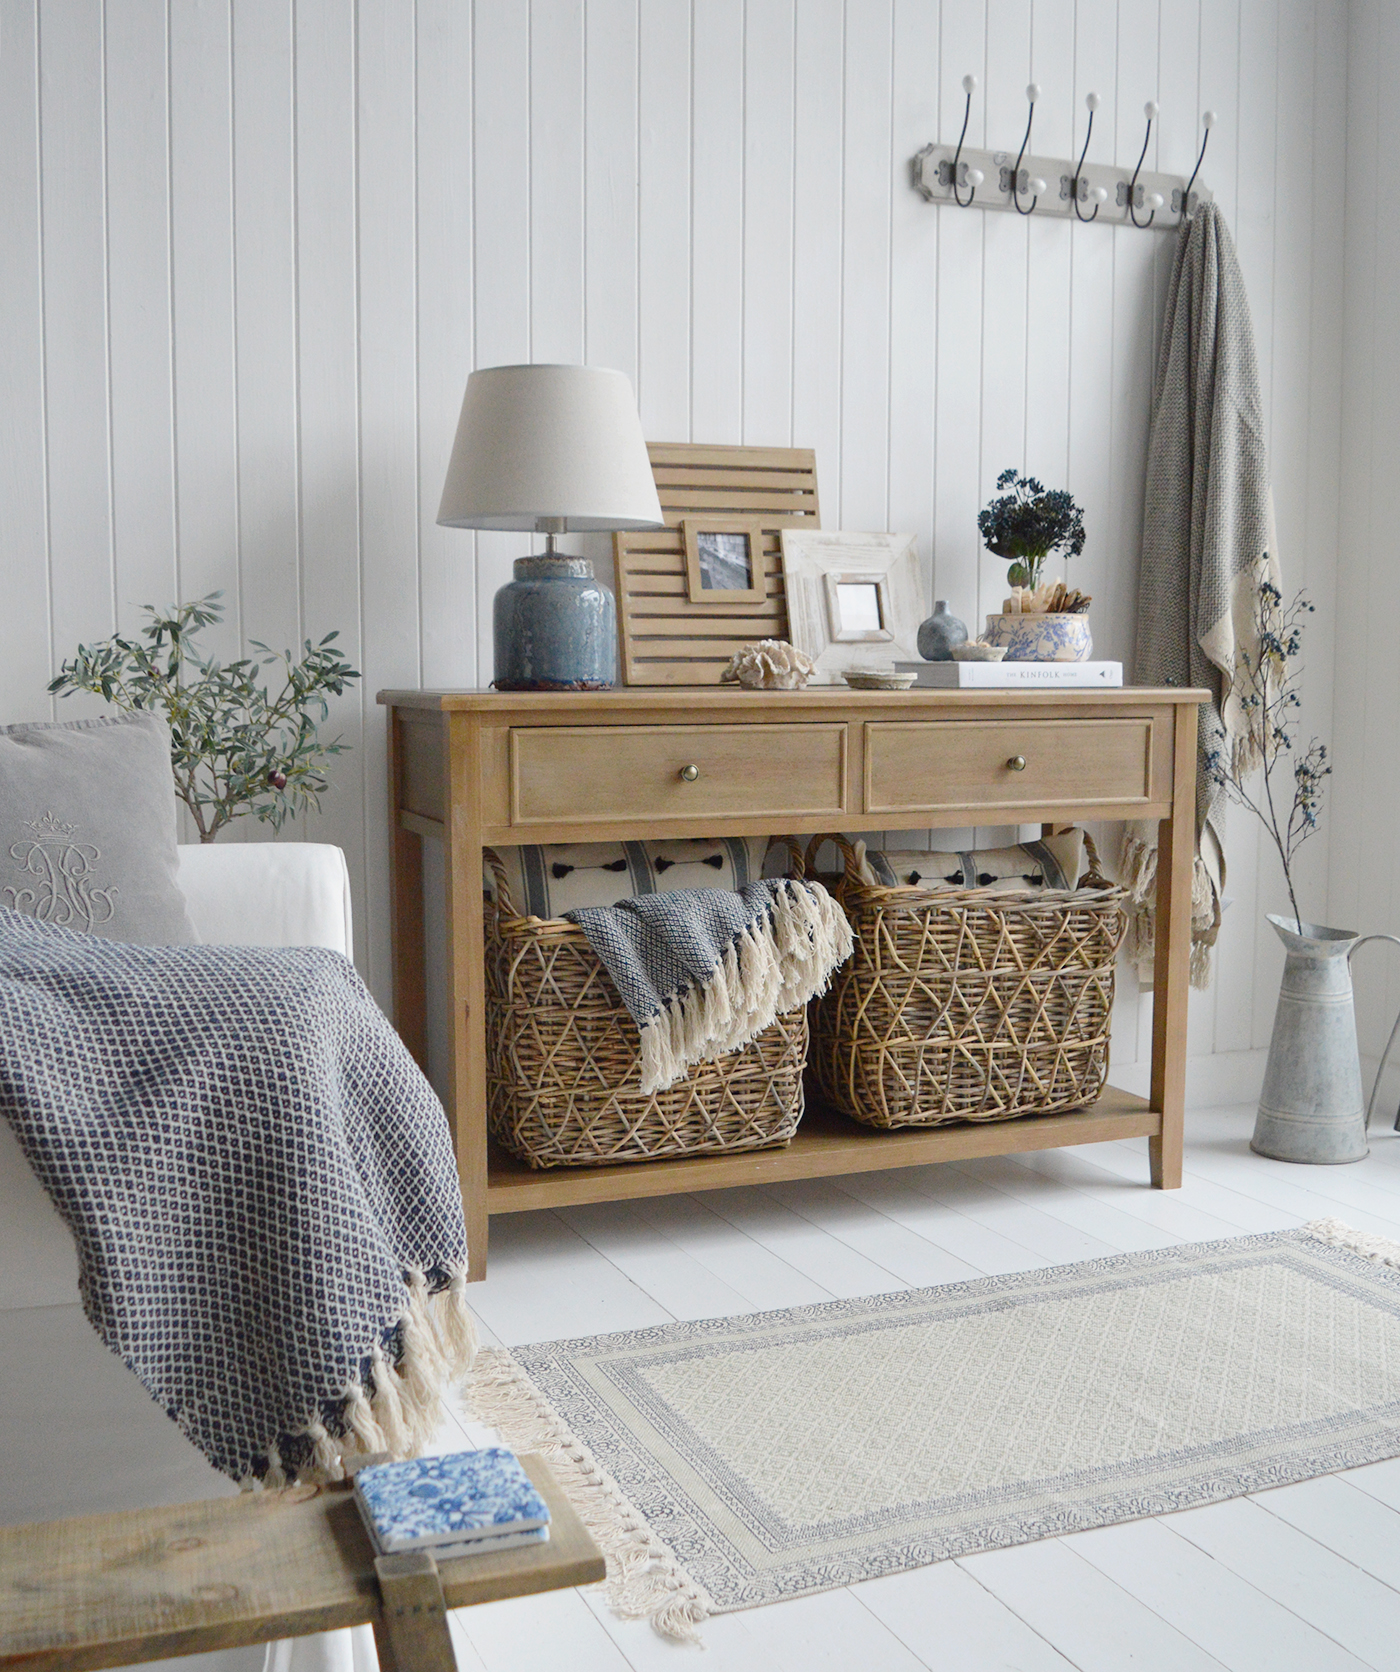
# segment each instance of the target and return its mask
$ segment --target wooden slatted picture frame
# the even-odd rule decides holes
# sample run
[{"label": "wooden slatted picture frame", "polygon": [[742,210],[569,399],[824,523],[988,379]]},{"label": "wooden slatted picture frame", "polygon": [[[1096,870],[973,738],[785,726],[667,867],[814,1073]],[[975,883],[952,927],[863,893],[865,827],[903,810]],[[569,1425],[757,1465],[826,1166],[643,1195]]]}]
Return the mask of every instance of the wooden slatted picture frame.
[{"label": "wooden slatted picture frame", "polygon": [[[715,686],[737,648],[761,638],[789,638],[780,535],[784,528],[820,529],[815,452],[809,449],[652,443],[648,450],[667,527],[660,531],[620,533],[614,536],[621,672],[624,683],[631,686]],[[762,537],[761,593],[751,600],[728,596],[716,602],[692,602],[683,524],[704,528],[712,519],[716,528],[756,522]]]}]

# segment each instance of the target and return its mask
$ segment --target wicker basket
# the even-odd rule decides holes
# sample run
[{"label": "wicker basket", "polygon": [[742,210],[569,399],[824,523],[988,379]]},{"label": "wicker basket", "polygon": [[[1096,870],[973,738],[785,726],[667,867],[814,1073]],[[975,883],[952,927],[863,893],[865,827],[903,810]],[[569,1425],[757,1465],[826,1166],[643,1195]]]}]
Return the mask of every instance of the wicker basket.
[{"label": "wicker basket", "polygon": [[845,858],[845,874],[836,889],[852,925],[856,951],[814,1009],[813,1070],[823,1094],[837,1109],[863,1123],[882,1128],[991,1120],[1074,1109],[1096,1101],[1107,1074],[1116,953],[1125,931],[1124,893],[1098,874],[1097,854],[1086,836],[1093,870],[1076,891],[933,890],[866,886],[860,881],[855,854],[844,838],[831,837]]},{"label": "wicker basket", "polygon": [[532,1168],[592,1165],[781,1146],[790,1141],[803,1111],[802,1077],[809,1039],[805,1008],[786,1013],[739,1050],[694,1066],[683,1080],[650,1097],[641,1095],[639,1030],[582,931],[565,920],[516,917],[498,855],[485,850],[497,890],[485,908],[488,1126],[493,1137]]}]

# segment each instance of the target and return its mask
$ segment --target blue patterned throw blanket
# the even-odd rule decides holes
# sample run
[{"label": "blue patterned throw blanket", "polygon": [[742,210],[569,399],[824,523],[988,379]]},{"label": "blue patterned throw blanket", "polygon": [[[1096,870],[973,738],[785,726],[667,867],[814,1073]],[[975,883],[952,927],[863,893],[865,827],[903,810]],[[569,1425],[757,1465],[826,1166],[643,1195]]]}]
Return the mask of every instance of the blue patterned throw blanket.
[{"label": "blue patterned throw blanket", "polygon": [[740,1048],[783,1014],[824,991],[834,970],[852,954],[851,932],[844,911],[820,884],[785,879],[750,882],[736,890],[702,889],[643,895],[609,907],[579,908],[564,915],[582,929],[640,1029],[643,1095],[666,1089],[692,1064]]},{"label": "blue patterned throw blanket", "polygon": [[73,932],[0,908],[0,1108],[77,1242],[84,1310],[97,1332],[215,1467],[243,1483],[340,1478],[355,1459],[413,1456],[436,1432],[440,1391],[468,1369],[474,1347],[465,1296],[466,1238],[452,1146],[442,1106],[348,960],[326,949],[129,945]]}]

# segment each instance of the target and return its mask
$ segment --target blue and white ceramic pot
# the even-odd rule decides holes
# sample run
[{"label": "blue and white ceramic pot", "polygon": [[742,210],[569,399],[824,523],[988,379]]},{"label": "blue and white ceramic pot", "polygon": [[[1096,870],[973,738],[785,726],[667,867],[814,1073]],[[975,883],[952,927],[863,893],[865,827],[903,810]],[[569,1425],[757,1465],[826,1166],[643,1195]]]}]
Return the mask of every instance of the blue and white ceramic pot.
[{"label": "blue and white ceramic pot", "polygon": [[609,588],[595,578],[591,559],[540,555],[514,560],[514,579],[496,592],[493,609],[495,685],[500,690],[591,690],[611,688],[616,680],[617,632],[614,596]]},{"label": "blue and white ceramic pot", "polygon": [[1006,661],[1076,662],[1088,660],[1092,653],[1093,643],[1087,614],[1054,613],[1050,614],[989,614],[986,618],[985,640],[994,646],[1006,646]]}]

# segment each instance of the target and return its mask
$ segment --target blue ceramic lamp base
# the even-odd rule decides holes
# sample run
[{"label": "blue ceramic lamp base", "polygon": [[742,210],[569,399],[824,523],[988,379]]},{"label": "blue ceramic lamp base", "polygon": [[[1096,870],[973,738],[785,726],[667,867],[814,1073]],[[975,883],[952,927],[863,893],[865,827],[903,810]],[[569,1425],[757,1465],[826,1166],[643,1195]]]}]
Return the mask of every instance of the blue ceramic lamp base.
[{"label": "blue ceramic lamp base", "polygon": [[591,560],[556,553],[515,559],[513,580],[497,590],[493,611],[495,688],[505,691],[578,691],[610,689],[616,682],[617,632],[614,596],[609,588],[595,578]]}]

